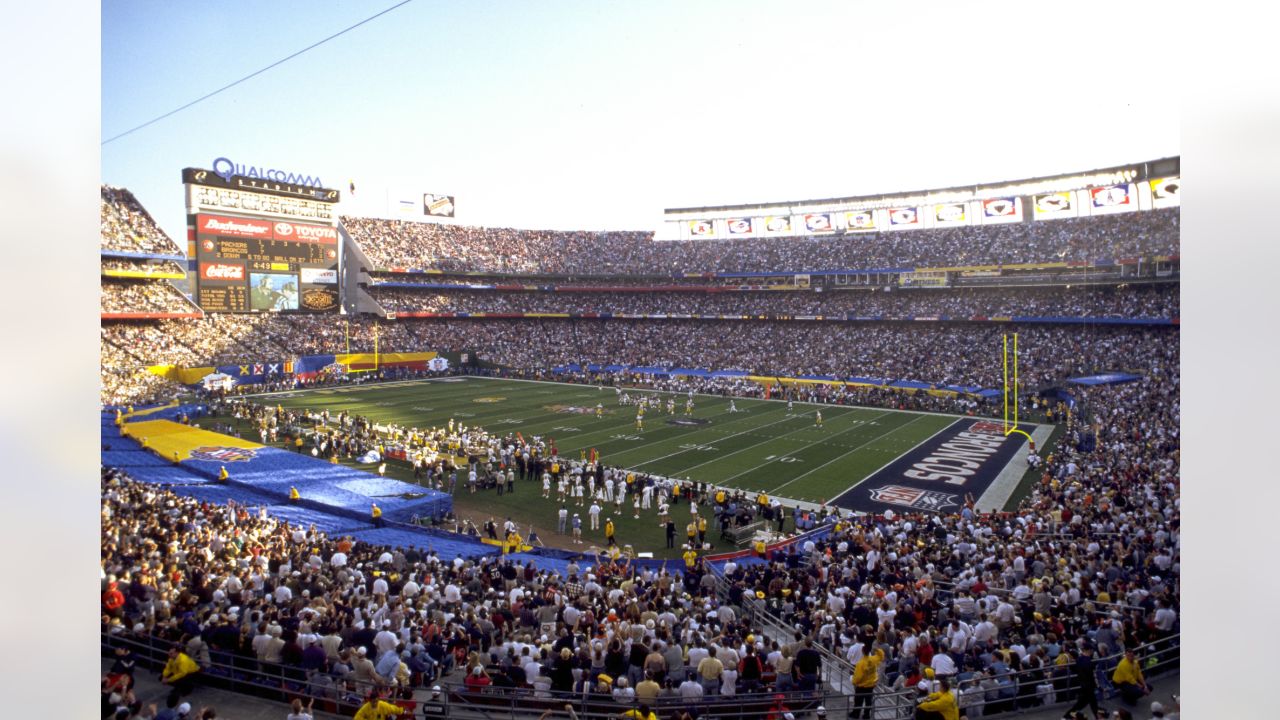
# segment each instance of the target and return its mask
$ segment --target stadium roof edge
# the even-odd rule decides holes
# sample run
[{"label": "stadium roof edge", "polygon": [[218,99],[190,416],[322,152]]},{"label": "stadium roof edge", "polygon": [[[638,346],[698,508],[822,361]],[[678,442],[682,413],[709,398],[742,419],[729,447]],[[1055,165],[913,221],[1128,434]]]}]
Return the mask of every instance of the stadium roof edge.
[{"label": "stadium roof edge", "polygon": [[[932,188],[830,198],[815,198],[799,200],[765,201],[728,205],[717,205],[664,208],[664,214],[711,212],[746,210],[796,205],[813,205],[854,203],[933,193],[971,190],[1006,185],[1038,182],[1081,175],[1112,172],[1128,169],[1137,169],[1136,181],[1180,172],[1180,155],[1168,157],[1095,169],[1017,179],[975,183],[939,188]],[[1173,162],[1175,167],[1168,173],[1155,169],[1158,164]]]}]

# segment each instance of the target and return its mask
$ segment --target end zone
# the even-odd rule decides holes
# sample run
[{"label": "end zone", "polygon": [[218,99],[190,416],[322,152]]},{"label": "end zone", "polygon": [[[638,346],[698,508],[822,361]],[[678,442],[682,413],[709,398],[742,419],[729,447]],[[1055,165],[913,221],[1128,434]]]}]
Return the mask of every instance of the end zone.
[{"label": "end zone", "polygon": [[[950,425],[831,501],[835,506],[865,512],[881,512],[885,510],[943,512],[956,510],[963,506],[966,495],[980,498],[1025,444],[1026,439],[1016,433],[1006,434],[1002,422],[982,419],[961,419]],[[1033,425],[1023,424],[1022,429],[1036,429]]]}]

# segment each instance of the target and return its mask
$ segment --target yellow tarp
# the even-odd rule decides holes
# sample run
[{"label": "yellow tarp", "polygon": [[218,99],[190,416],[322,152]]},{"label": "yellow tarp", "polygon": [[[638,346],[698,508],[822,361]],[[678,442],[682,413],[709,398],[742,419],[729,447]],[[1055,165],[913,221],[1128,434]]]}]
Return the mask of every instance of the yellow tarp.
[{"label": "yellow tarp", "polygon": [[123,434],[132,437],[164,458],[172,460],[176,455],[179,461],[190,459],[199,451],[201,459],[225,462],[248,461],[255,453],[236,453],[233,448],[254,450],[262,448],[260,444],[192,427],[168,420],[150,420],[152,421],[128,422],[123,426]]},{"label": "yellow tarp", "polygon": [[173,271],[156,271],[113,269],[106,269],[102,271],[102,275],[108,277],[133,278],[176,279],[185,279],[186,275],[185,273]]},{"label": "yellow tarp", "polygon": [[184,368],[172,365],[156,365],[147,367],[148,372],[187,385],[199,383],[203,377],[215,372],[217,368],[211,367]]},{"label": "yellow tarp", "polygon": [[[380,353],[376,355],[376,363],[381,364],[390,364],[404,362],[426,361],[434,358],[439,354],[435,352],[406,352],[404,353]],[[375,353],[353,353],[349,354],[338,354],[334,357],[336,362],[345,365],[373,365],[375,361]]]},{"label": "yellow tarp", "polygon": [[126,413],[121,417],[126,421],[135,417],[144,417],[151,414],[174,407],[178,405],[177,401],[175,400],[166,405],[144,410],[135,411],[131,413]]}]

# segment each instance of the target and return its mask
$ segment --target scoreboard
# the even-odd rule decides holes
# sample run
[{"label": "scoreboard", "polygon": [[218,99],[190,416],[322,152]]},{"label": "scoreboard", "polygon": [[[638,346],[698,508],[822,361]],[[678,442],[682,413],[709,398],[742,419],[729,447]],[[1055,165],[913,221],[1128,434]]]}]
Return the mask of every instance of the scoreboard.
[{"label": "scoreboard", "polygon": [[190,217],[194,231],[198,303],[204,310],[214,312],[296,311],[332,311],[338,308],[338,235],[336,227],[202,213]]},{"label": "scoreboard", "polygon": [[206,312],[337,312],[340,303],[339,290],[340,239],[335,219],[324,225],[325,212],[316,212],[317,207],[328,209],[328,199],[296,198],[303,188],[236,186],[209,173],[186,171],[183,178],[188,184],[188,258],[195,281],[195,300]]}]

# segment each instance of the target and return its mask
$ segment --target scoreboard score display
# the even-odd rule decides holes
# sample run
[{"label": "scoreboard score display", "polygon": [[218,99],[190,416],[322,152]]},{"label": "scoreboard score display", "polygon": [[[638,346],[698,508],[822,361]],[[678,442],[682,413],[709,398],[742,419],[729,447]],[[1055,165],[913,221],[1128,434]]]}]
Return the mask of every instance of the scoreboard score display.
[{"label": "scoreboard score display", "polygon": [[183,177],[188,186],[188,257],[195,283],[195,299],[206,312],[337,312],[340,303],[339,290],[340,239],[335,220],[325,225],[325,214],[316,210],[335,207],[337,192],[241,177],[222,178],[212,173],[187,169]]},{"label": "scoreboard score display", "polygon": [[205,311],[218,312],[297,311],[332,311],[338,308],[338,233],[335,227],[278,220],[268,220],[209,214],[196,214],[193,218],[197,268],[198,302]]}]

